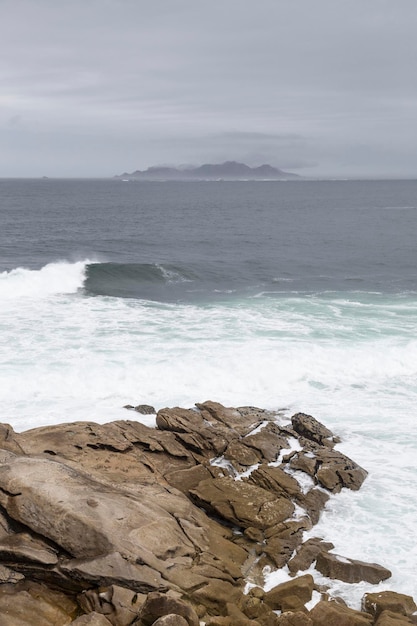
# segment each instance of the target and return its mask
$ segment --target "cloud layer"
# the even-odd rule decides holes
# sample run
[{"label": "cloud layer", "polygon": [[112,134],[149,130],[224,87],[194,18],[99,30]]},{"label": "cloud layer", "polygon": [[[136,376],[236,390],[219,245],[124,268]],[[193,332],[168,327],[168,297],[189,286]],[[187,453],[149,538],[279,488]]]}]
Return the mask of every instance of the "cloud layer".
[{"label": "cloud layer", "polygon": [[234,159],[257,165],[266,162],[310,176],[416,176],[417,169],[417,85],[415,79],[417,4],[414,0],[314,0],[259,0],[255,3],[238,0],[214,0],[210,3],[193,0],[36,0],[0,0],[0,176],[105,176],[158,164],[200,163]]}]

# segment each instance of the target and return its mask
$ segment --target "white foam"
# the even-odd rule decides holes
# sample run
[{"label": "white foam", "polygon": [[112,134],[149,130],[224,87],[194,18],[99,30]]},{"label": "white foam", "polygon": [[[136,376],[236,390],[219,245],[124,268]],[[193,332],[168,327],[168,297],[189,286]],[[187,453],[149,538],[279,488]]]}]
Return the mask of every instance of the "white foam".
[{"label": "white foam", "polygon": [[19,267],[8,272],[6,271],[0,273],[0,302],[9,299],[17,299],[30,297],[41,298],[54,294],[65,294],[74,293],[82,286],[85,276],[85,270],[87,265],[90,261],[86,260],[73,263],[63,261],[49,264],[38,270],[28,269]]},{"label": "white foam", "polygon": [[40,270],[17,269],[0,275],[0,391],[1,421],[11,423],[18,431],[47,424],[84,419],[102,422],[118,419],[133,419],[133,413],[121,408],[126,404],[152,404],[157,410],[165,406],[190,406],[211,398],[228,406],[253,405],[276,411],[281,406],[289,407],[286,417],[300,410],[313,415],[344,439],[338,448],[368,470],[370,474],[359,492],[343,491],[329,501],[318,525],[311,532],[335,543],[335,552],[349,558],[379,562],[394,571],[386,587],[417,596],[415,532],[417,509],[414,487],[417,482],[415,425],[417,400],[417,340],[415,330],[417,303],[410,298],[360,301],[357,295],[354,302],[332,296],[275,300],[266,297],[207,306],[161,304],[104,297],[84,297],[80,291],[87,262],[51,264]]}]

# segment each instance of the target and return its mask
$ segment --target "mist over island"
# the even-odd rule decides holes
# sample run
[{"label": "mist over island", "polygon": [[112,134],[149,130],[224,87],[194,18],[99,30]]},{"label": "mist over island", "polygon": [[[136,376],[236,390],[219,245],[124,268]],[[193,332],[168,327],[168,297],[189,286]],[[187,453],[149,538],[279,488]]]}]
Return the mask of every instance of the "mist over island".
[{"label": "mist over island", "polygon": [[156,181],[167,180],[179,180],[183,181],[204,180],[291,180],[302,179],[299,175],[279,169],[268,164],[264,164],[257,167],[251,167],[243,163],[232,161],[227,161],[220,164],[206,164],[199,166],[176,167],[164,166],[152,166],[143,171],[137,170],[131,173],[126,172],[114,177],[125,180],[152,180]]}]

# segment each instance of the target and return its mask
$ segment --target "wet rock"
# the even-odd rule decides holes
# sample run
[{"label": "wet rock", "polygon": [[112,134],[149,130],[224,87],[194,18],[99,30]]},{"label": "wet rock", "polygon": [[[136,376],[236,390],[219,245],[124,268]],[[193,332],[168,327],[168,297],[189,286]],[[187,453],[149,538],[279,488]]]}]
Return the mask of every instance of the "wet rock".
[{"label": "wet rock", "polygon": [[312,488],[307,493],[296,496],[297,503],[303,507],[310,518],[313,525],[317,524],[320,518],[321,513],[330,497],[329,493],[320,488]]},{"label": "wet rock", "polygon": [[316,569],[325,576],[331,578],[350,583],[356,583],[361,581],[365,581],[374,584],[376,584],[390,577],[392,572],[382,566],[374,563],[368,563],[352,559],[345,558],[338,555],[327,552],[320,552],[317,557],[316,565]]},{"label": "wet rock", "polygon": [[268,462],[272,462],[276,460],[279,454],[282,449],[288,448],[288,439],[280,428],[276,424],[269,422],[260,430],[259,430],[254,434],[247,435],[243,440],[246,446],[250,447],[259,452],[261,457]]},{"label": "wet rock", "polygon": [[293,429],[300,435],[323,446],[332,447],[341,440],[336,438],[330,430],[311,416],[303,413],[294,414],[291,419]]},{"label": "wet rock", "polygon": [[134,407],[134,410],[139,413],[143,415],[157,414],[156,413],[156,411],[154,407],[150,405],[145,404],[141,404]]},{"label": "wet rock", "polygon": [[297,498],[302,496],[301,488],[297,480],[286,472],[280,467],[272,467],[264,464],[253,471],[247,481],[252,484],[254,484],[266,490],[274,493],[281,497],[289,498]]},{"label": "wet rock", "polygon": [[295,575],[299,570],[303,571],[309,568],[321,552],[330,550],[334,548],[333,544],[329,542],[325,542],[319,538],[310,538],[301,545],[297,550],[296,554],[289,560],[288,565],[289,571],[291,575]]},{"label": "wet rock", "polygon": [[317,447],[310,450],[297,452],[291,455],[289,465],[292,469],[304,471],[312,477],[323,487],[334,493],[338,493],[344,487],[354,490],[358,490],[367,476],[367,472],[348,457],[338,451],[328,449],[324,447]]},{"label": "wet rock", "polygon": [[412,597],[407,595],[391,591],[383,591],[376,593],[369,593],[365,594],[362,600],[362,610],[367,612],[373,615],[377,618],[382,612],[387,610],[402,615],[409,616],[417,611],[417,606]]}]

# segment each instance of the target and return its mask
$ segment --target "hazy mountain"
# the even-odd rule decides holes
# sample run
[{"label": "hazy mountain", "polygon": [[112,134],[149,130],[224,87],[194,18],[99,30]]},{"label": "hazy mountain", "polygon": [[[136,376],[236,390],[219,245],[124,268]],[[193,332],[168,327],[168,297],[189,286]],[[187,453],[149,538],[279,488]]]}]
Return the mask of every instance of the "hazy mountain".
[{"label": "hazy mountain", "polygon": [[228,161],[221,164],[205,164],[198,167],[180,168],[161,166],[153,166],[143,171],[137,170],[131,173],[126,173],[116,176],[116,178],[140,180],[251,180],[287,180],[300,178],[298,175],[284,171],[266,164],[253,168],[245,164],[234,161]]}]

